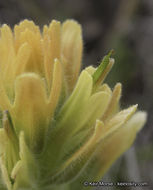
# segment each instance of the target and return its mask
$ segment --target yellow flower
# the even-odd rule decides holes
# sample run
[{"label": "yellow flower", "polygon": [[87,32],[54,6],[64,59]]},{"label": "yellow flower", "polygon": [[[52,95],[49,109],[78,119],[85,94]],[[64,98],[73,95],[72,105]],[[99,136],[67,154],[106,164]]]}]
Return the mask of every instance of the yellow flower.
[{"label": "yellow flower", "polygon": [[15,26],[13,32],[8,25],[3,25],[0,29],[1,33],[0,40],[0,109],[3,116],[0,131],[0,163],[4,187],[0,188],[11,190],[28,190],[75,189],[84,189],[83,181],[88,181],[99,180],[111,165],[123,152],[127,150],[134,140],[137,133],[145,123],[146,115],[143,111],[135,113],[137,105],[121,111],[119,102],[121,94],[121,84],[117,84],[112,91],[107,84],[102,83],[115,62],[111,57],[112,52],[105,56],[99,67],[95,68],[91,66],[86,68],[80,73],[83,47],[81,26],[76,22],[72,20],[68,20],[62,24],[53,20],[49,26],[45,25],[41,34],[39,27],[35,25],[32,21],[24,20],[20,24]]}]

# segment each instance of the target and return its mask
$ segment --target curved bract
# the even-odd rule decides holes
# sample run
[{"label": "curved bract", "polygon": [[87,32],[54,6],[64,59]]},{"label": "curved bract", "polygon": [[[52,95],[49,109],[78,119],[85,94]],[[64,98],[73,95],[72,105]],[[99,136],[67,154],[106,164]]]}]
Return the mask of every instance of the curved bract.
[{"label": "curved bract", "polygon": [[120,110],[121,84],[118,82],[112,91],[108,85],[103,82],[114,63],[111,50],[103,59],[99,67],[95,68],[91,66],[86,68],[80,72],[83,47],[81,26],[76,21],[68,20],[62,24],[54,19],[49,26],[45,25],[42,32],[32,21],[24,20],[12,29],[7,25],[3,25],[0,29],[0,109],[2,116],[2,120],[0,130],[0,165],[2,185],[1,189],[16,190],[49,190],[64,189],[68,190],[87,189],[91,187],[84,187],[82,182],[87,181],[99,180],[118,157],[132,145],[137,133],[143,126],[146,120],[146,112],[136,112],[137,104],[124,110]]}]

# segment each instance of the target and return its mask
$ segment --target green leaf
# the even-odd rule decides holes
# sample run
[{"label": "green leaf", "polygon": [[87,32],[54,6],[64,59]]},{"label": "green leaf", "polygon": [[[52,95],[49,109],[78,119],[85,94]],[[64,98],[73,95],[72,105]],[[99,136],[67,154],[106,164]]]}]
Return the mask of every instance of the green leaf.
[{"label": "green leaf", "polygon": [[110,60],[110,56],[112,55],[113,51],[112,49],[108,54],[109,55],[104,56],[104,57],[101,63],[93,74],[92,76],[93,78],[93,84],[97,84],[96,83],[99,79],[105,70],[108,65]]}]

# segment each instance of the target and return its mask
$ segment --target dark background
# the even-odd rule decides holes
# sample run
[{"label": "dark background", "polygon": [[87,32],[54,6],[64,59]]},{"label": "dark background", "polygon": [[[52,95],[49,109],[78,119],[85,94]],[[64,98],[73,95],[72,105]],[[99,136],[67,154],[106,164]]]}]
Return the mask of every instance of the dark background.
[{"label": "dark background", "polygon": [[[119,1],[111,0],[39,0],[0,0],[0,24],[6,23],[10,25],[11,27],[25,18],[32,19],[37,24],[41,26],[45,24],[49,24],[52,19],[63,21],[68,18],[76,19],[83,26],[84,48],[83,67],[90,65],[98,65],[104,55],[112,48],[115,50],[115,56],[116,63],[111,72],[107,78],[107,82],[113,87],[117,81],[123,83],[122,107],[127,107],[130,105],[138,103],[140,110],[148,110],[148,121],[143,130],[139,134],[133,147],[118,160],[104,178],[103,181],[115,182],[116,181],[124,181],[147,182],[149,186],[147,187],[138,188],[149,190],[153,189],[153,97],[153,17],[153,0],[117,0]],[[122,189],[138,189],[130,187],[129,186]],[[113,187],[113,189],[121,189],[123,188],[117,188]],[[102,189],[111,189],[106,187]]]}]

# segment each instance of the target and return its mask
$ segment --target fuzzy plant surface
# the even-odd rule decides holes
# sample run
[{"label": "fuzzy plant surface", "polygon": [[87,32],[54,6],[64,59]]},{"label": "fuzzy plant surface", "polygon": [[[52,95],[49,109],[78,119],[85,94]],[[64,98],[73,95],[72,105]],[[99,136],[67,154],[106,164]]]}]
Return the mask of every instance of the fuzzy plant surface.
[{"label": "fuzzy plant surface", "polygon": [[13,30],[7,25],[2,25],[0,29],[0,111],[1,115],[0,130],[0,169],[1,173],[0,178],[0,190],[75,190],[92,189],[92,185],[85,186],[84,181],[99,181],[105,173],[116,159],[132,145],[137,133],[143,126],[146,120],[146,113],[141,111],[136,112],[137,105],[121,110],[120,106],[121,88],[121,84],[117,83],[113,90],[103,81],[115,62],[110,51],[103,59],[100,65],[96,68],[90,66],[81,71],[80,70],[82,59],[83,46],[81,26],[76,21],[68,20],[63,23],[53,20],[49,26],[45,25],[42,31],[31,21],[25,20],[16,25]]}]

